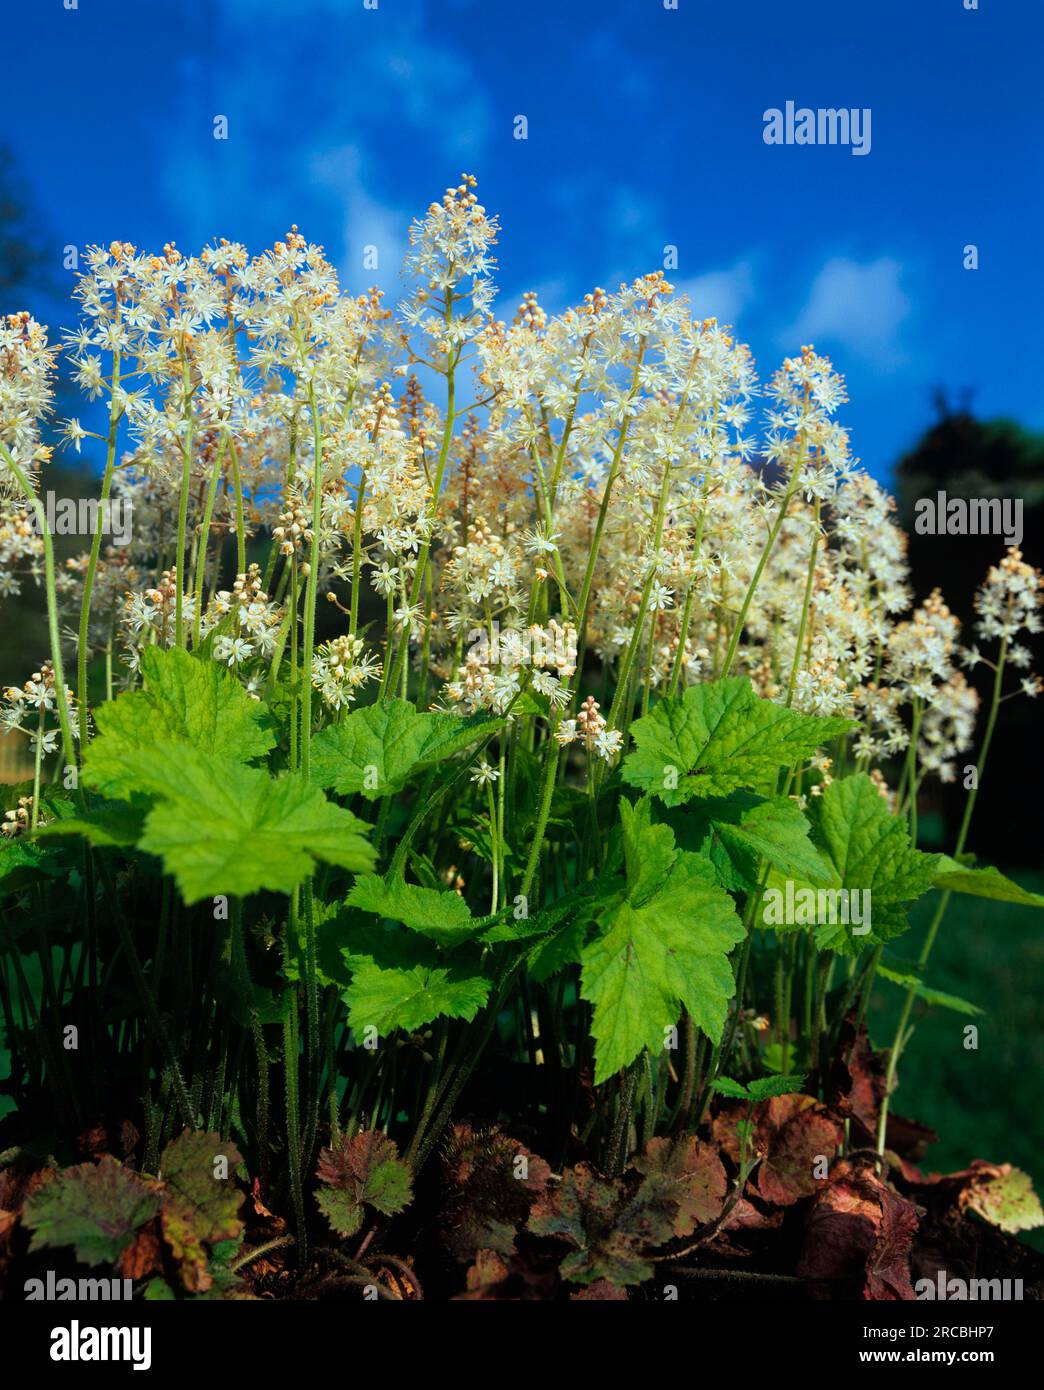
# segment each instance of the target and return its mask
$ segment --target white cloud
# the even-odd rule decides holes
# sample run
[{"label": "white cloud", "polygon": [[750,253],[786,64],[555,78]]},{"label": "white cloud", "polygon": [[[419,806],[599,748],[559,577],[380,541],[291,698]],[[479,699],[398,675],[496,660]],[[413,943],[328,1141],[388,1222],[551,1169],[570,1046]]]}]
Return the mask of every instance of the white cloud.
[{"label": "white cloud", "polygon": [[[361,176],[361,156],[356,146],[342,146],[315,155],[311,161],[314,178],[338,197],[343,209],[343,257],[338,267],[344,287],[350,291],[358,292],[378,283],[392,301],[408,245],[409,214],[382,203],[366,192]],[[367,246],[377,248],[379,269],[364,267],[364,250]]]},{"label": "white cloud", "polygon": [[698,276],[675,282],[677,292],[688,296],[692,315],[697,318],[716,317],[722,324],[735,325],[755,296],[752,262],[748,260],[740,260],[730,267],[708,271]]},{"label": "white cloud", "polygon": [[793,325],[780,335],[782,343],[789,352],[802,343],[830,340],[879,368],[895,368],[905,359],[899,340],[899,330],[910,312],[910,301],[900,285],[903,267],[900,262],[884,256],[866,263],[836,256],[827,261],[816,275],[806,303]]}]

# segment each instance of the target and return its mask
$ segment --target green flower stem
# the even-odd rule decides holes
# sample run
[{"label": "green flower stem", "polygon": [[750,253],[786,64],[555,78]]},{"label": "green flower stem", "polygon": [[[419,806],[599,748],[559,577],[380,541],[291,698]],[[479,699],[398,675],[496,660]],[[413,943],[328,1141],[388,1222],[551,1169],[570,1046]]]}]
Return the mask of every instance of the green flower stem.
[{"label": "green flower stem", "polygon": [[556,713],[549,730],[545,752],[545,761],[538,813],[529,855],[520,891],[522,896],[528,899],[538,868],[555,787],[560,751],[555,736],[560,720]]},{"label": "green flower stem", "polygon": [[204,581],[208,548],[208,540],[218,486],[221,474],[227,435],[223,434],[212,473],[200,529],[195,582],[195,609],[193,631],[193,647],[199,648],[202,617]]},{"label": "green flower stem", "polygon": [[313,383],[309,382],[308,395],[313,424],[312,534],[304,609],[303,632],[303,678],[301,688],[301,771],[307,780],[310,769],[310,747],[312,716],[312,670],[315,640],[315,627],[319,574],[321,515],[322,495],[322,444],[321,421]]},{"label": "green flower stem", "polygon": [[[954,858],[959,857],[964,852],[978,791],[995,730],[1001,699],[1001,691],[1009,641],[1005,636],[1001,644],[993,682],[990,707],[978,760],[976,786],[970,789],[954,849]],[[883,1154],[891,1095],[894,1088],[898,1064],[909,1037],[908,1029],[914,1001],[916,996],[915,990],[912,986],[907,992],[889,1056],[884,1097],[882,1102],[877,1135],[877,1150]],[[925,969],[951,896],[948,890],[941,896],[917,961],[918,976]]]},{"label": "green flower stem", "polygon": [[[92,540],[82,595],[77,648],[77,697],[80,746],[86,748],[88,734],[88,709],[87,660],[91,603],[102,538],[102,518],[101,513]],[[115,467],[117,427],[123,411],[116,402],[120,383],[121,357],[119,351],[113,353],[113,365],[106,459],[100,495],[100,513],[104,512],[109,499]]]},{"label": "green flower stem", "polygon": [[63,754],[67,768],[76,765],[75,748],[66,691],[57,608],[54,550],[45,510],[25,471],[4,443],[0,440],[0,452],[19,485],[28,504],[33,510],[44,549],[45,586],[51,656],[55,682],[56,701],[62,736]]},{"label": "green flower stem", "polygon": [[785,706],[789,709],[793,702],[797,680],[800,670],[813,589],[819,548],[821,504],[819,496],[815,498],[813,532],[803,602],[792,668],[787,691]]},{"label": "green flower stem", "polygon": [[360,480],[357,494],[353,533],[353,551],[349,633],[353,638],[356,634],[358,623],[359,599],[363,546],[363,513],[366,482],[366,470],[364,466],[360,472]]},{"label": "green flower stem", "polygon": [[[577,630],[582,649],[586,646],[586,626],[594,575],[613,490],[621,465],[631,418],[626,410],[618,425],[616,443],[600,506],[580,594],[577,603]],[[628,406],[638,392],[640,373],[646,349],[646,338],[642,337],[627,398]],[[582,668],[582,650],[577,665],[578,672]]]},{"label": "green flower stem", "polygon": [[486,787],[491,843],[491,859],[492,881],[490,915],[496,915],[498,907],[499,874],[498,869],[498,846],[497,813],[493,783],[487,782]]},{"label": "green flower stem", "polygon": [[228,441],[232,469],[236,508],[237,574],[246,573],[246,543],[243,490],[237,450],[231,437]]},{"label": "green flower stem", "polygon": [[185,428],[185,437],[182,442],[182,472],[179,502],[176,550],[176,569],[175,639],[177,647],[185,647],[183,604],[184,575],[188,512],[191,483],[193,440],[191,375],[187,355],[183,344],[182,368],[184,400],[183,405],[183,416]]},{"label": "green flower stem", "polygon": [[[447,409],[427,519],[428,534],[420,548],[408,603],[410,609],[417,603],[423,590],[430,556],[431,536],[435,524],[456,418],[456,369],[459,353],[451,351],[448,355],[446,368],[447,384]],[[408,652],[410,624],[406,622],[398,645],[387,688],[393,693],[397,687]],[[448,326],[453,317],[453,292],[450,286],[446,292],[445,320]]]},{"label": "green flower stem", "polygon": [[[632,666],[641,641],[652,587],[656,575],[669,495],[672,471],[670,458],[665,461],[655,520],[652,555],[640,599],[639,608],[631,638],[618,677],[617,685],[608,719],[608,728],[617,730],[621,705],[629,685]],[[681,406],[675,422],[675,428],[681,412]]]},{"label": "green flower stem", "polygon": [[[308,397],[313,427],[312,534],[304,608],[301,695],[300,768],[302,776],[307,780],[310,772],[310,747],[312,728],[312,679],[319,572],[323,473],[322,424],[313,380],[309,380]],[[308,1117],[302,1150],[303,1161],[308,1161],[314,1142],[320,1104],[319,1063],[320,1044],[319,991],[316,964],[316,933],[312,882],[310,878],[303,884],[304,932],[303,970],[306,1013],[306,1052],[308,1091]]]},{"label": "green flower stem", "polygon": [[42,702],[39,709],[36,741],[34,753],[34,774],[30,826],[30,831],[36,831],[39,819],[39,809],[44,727],[46,710]]},{"label": "green flower stem", "polygon": [[768,560],[774,548],[792,499],[797,489],[800,473],[804,463],[804,450],[801,456],[793,469],[768,538],[749,584],[734,625],[720,674],[722,679],[728,676],[740,641],[748,612]]}]

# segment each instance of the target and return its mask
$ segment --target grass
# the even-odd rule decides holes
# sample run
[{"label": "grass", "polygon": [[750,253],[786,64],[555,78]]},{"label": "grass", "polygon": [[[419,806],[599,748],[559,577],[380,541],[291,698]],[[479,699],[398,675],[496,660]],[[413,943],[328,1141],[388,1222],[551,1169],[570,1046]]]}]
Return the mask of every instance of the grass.
[{"label": "grass", "polygon": [[[1044,940],[1038,910],[953,895],[926,974],[927,984],[980,1005],[985,1014],[973,1020],[948,1010],[916,1007],[916,1032],[901,1062],[899,1087],[894,1101],[896,1112],[930,1125],[939,1134],[939,1143],[930,1147],[921,1166],[937,1172],[964,1168],[972,1158],[1013,1163],[1031,1174],[1038,1194],[1044,1190],[1044,1123],[1039,1102],[1039,1078],[1044,1068],[1044,1020],[1040,1007],[1040,986],[1044,976]],[[889,1046],[900,1012],[902,991],[884,983],[877,989],[868,1017],[874,1044]],[[931,894],[914,907],[912,931],[896,944],[902,957],[916,957],[936,902]],[[1028,889],[1044,893],[1044,873],[1014,869],[1010,875]],[[964,1048],[965,1028],[971,1022],[978,1026],[978,1050]],[[1044,1251],[1044,1232],[1031,1232],[1028,1242]]]}]

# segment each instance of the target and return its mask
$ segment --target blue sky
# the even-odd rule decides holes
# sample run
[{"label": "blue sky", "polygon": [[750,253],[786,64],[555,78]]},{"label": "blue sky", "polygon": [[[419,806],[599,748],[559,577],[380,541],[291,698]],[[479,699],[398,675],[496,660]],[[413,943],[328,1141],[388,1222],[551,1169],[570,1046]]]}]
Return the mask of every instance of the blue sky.
[{"label": "blue sky", "polygon": [[[510,318],[521,291],[535,288],[552,311],[599,284],[608,288],[663,264],[664,245],[677,245],[679,265],[668,277],[692,294],[696,310],[734,322],[766,378],[784,354],[811,340],[847,375],[852,400],[843,412],[856,452],[879,478],[933,418],[932,391],[972,389],[974,409],[1044,427],[1040,376],[1042,160],[1040,69],[1044,11],[1038,0],[982,0],[973,12],[960,0],[730,0],[679,0],[676,11],[655,0],[382,0],[371,10],[360,0],[110,0],[38,0],[4,9],[5,49],[27,65],[18,91],[9,85],[0,138],[12,147],[40,209],[59,273],[63,246],[122,239],[156,249],[169,239],[188,251],[221,234],[260,250],[293,223],[326,247],[354,289],[378,281],[394,296],[408,222],[464,170],[477,174],[482,201],[502,219],[500,314]],[[845,147],[766,146],[762,112],[790,101],[800,106],[872,109],[872,148],[861,158]],[[380,272],[362,269],[364,245],[379,247]],[[965,244],[979,246],[980,269],[962,268]],[[212,138],[216,115],[228,117],[228,140]],[[528,140],[514,139],[515,116],[528,117]]]}]

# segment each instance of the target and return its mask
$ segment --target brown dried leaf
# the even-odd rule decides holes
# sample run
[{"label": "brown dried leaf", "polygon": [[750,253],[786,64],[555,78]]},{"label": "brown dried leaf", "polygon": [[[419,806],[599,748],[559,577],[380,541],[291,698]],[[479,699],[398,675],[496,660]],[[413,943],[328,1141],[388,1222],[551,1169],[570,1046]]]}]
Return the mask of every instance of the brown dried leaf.
[{"label": "brown dried leaf", "polygon": [[[813,1194],[821,1187],[822,1179],[815,1177],[815,1163],[822,1158],[831,1160],[839,1147],[843,1131],[841,1122],[812,1097],[798,1093],[789,1093],[757,1104],[753,1111],[754,1134],[752,1147],[762,1161],[751,1181],[751,1188],[766,1201],[785,1207]],[[736,1125],[746,1117],[747,1105],[741,1102],[723,1106],[712,1123],[713,1138],[736,1165],[739,1161],[740,1146]]]},{"label": "brown dried leaf", "polygon": [[580,1290],[570,1293],[570,1301],[629,1301],[629,1295],[625,1289],[613,1284],[607,1280],[601,1279]]},{"label": "brown dried leaf", "polygon": [[529,1230],[536,1235],[561,1239],[574,1248],[562,1261],[560,1271],[564,1279],[585,1284],[601,1279],[623,1285],[640,1284],[653,1273],[649,1254],[672,1238],[677,1203],[658,1191],[630,1195],[620,1180],[604,1180],[584,1164],[565,1171],[560,1185],[538,1197],[529,1220]]},{"label": "brown dried leaf", "polygon": [[645,1177],[638,1194],[648,1199],[655,1190],[674,1205],[673,1236],[680,1238],[690,1236],[698,1226],[713,1222],[721,1213],[727,1188],[727,1176],[718,1155],[710,1145],[702,1143],[693,1136],[683,1136],[678,1139],[654,1138],[647,1145],[645,1151],[633,1160],[632,1167]]},{"label": "brown dried leaf", "polygon": [[869,1300],[911,1300],[916,1298],[910,1280],[909,1257],[918,1222],[918,1209],[881,1180],[872,1165],[844,1161],[836,1164],[827,1185],[821,1189],[807,1219],[802,1252],[797,1269],[798,1274],[813,1279],[861,1279],[863,1297]]},{"label": "brown dried leaf", "polygon": [[162,1248],[156,1222],[152,1221],[138,1232],[133,1241],[122,1253],[114,1267],[120,1276],[138,1281],[162,1270]]},{"label": "brown dried leaf", "polygon": [[760,1196],[770,1203],[787,1206],[818,1191],[824,1179],[816,1176],[816,1166],[833,1159],[842,1140],[842,1125],[810,1097],[799,1095],[786,1095],[765,1102],[763,1111],[757,1122],[755,1143],[767,1155],[755,1174],[755,1185]]},{"label": "brown dried leaf", "polygon": [[243,1198],[232,1179],[232,1172],[243,1161],[236,1147],[219,1135],[187,1130],[166,1147],[161,1158],[161,1172],[166,1188],[161,1216],[163,1235],[180,1267],[181,1281],[188,1292],[201,1293],[210,1289],[214,1280],[208,1268],[208,1246],[237,1237],[244,1228],[238,1214]]},{"label": "brown dried leaf", "polygon": [[547,1163],[497,1127],[477,1131],[467,1124],[455,1125],[443,1153],[444,1174],[451,1194],[440,1223],[444,1241],[456,1257],[463,1262],[474,1259],[481,1250],[509,1254],[514,1250],[516,1232],[527,1221],[533,1203],[546,1187],[551,1172]]}]

